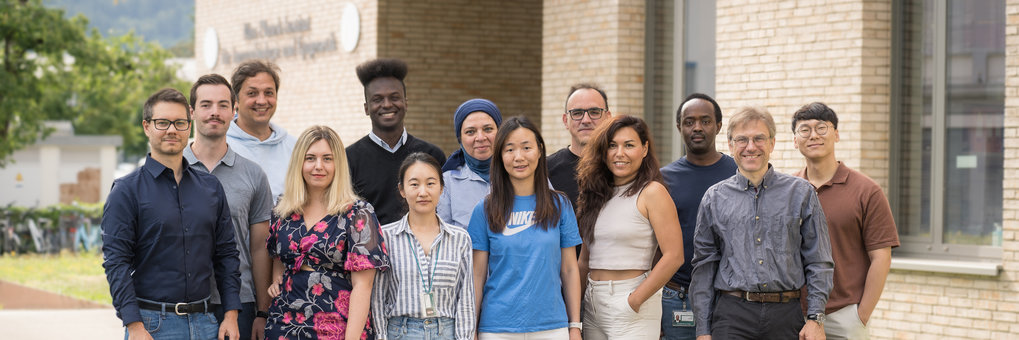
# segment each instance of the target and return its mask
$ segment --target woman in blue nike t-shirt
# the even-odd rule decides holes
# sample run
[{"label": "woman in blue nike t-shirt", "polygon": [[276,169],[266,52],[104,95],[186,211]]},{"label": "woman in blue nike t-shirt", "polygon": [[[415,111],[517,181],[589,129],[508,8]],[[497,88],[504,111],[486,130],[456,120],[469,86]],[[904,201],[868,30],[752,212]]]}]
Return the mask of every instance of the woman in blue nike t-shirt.
[{"label": "woman in blue nike t-shirt", "polygon": [[580,308],[580,279],[575,248],[581,241],[572,207],[565,195],[549,189],[544,142],[536,126],[525,117],[511,117],[502,124],[496,137],[491,172],[491,193],[475,207],[468,226],[474,252],[474,283],[479,315],[479,340],[524,339],[581,339]]}]

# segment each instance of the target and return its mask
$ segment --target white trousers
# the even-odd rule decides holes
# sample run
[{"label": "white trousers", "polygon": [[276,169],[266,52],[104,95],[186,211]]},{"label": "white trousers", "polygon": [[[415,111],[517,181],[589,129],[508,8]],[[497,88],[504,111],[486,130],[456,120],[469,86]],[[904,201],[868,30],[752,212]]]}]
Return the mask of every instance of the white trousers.
[{"label": "white trousers", "polygon": [[827,315],[824,327],[827,339],[837,340],[841,339],[864,340],[868,339],[869,335],[867,327],[862,322],[859,317],[858,310],[858,304],[853,304],[844,307],[828,315]]},{"label": "white trousers", "polygon": [[583,311],[583,336],[585,340],[606,340],[610,339],[655,340],[659,339],[662,310],[662,290],[660,289],[641,305],[638,312],[633,311],[627,301],[629,294],[635,290],[647,277],[647,273],[631,279],[614,281],[594,281],[589,278],[584,296]]}]

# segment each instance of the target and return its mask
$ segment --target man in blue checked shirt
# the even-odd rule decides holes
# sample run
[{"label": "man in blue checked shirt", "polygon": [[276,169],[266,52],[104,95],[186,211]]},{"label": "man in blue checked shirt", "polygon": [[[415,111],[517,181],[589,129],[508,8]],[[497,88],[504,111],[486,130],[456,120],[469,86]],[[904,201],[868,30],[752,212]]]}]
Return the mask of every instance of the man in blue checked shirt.
[{"label": "man in blue checked shirt", "polygon": [[[126,327],[126,339],[206,339],[223,338],[239,339],[237,313],[240,308],[239,291],[238,252],[226,197],[222,185],[213,175],[194,170],[184,162],[182,152],[187,143],[191,122],[190,108],[183,94],[173,89],[162,89],[148,98],[143,109],[143,128],[150,143],[151,151],[142,167],[115,181],[105,205],[102,222],[104,266],[117,313]],[[226,313],[222,324],[218,324],[209,306],[211,279],[214,274]]]},{"label": "man in blue checked shirt", "polygon": [[[804,179],[776,172],[769,162],[775,143],[775,124],[771,115],[763,109],[749,107],[740,109],[730,119],[727,132],[730,151],[738,167],[737,173],[709,188],[702,199],[698,212],[694,241],[693,269],[690,288],[698,340],[753,339],[826,339],[823,327],[825,306],[833,285],[833,262],[826,220],[813,186]],[[801,299],[806,300],[807,310],[806,319],[801,308]]]}]

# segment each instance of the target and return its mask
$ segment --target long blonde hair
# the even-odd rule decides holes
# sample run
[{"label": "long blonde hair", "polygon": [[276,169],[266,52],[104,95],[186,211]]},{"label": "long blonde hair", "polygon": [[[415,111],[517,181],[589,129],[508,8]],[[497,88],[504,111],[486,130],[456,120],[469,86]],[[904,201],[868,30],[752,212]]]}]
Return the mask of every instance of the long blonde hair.
[{"label": "long blonde hair", "polygon": [[338,214],[356,200],[360,199],[354,192],[352,187],[350,173],[343,143],[335,131],[325,126],[317,125],[308,128],[300,135],[293,150],[285,179],[285,186],[283,194],[273,211],[279,216],[286,216],[294,213],[303,214],[303,208],[309,199],[306,185],[303,175],[303,165],[305,156],[312,144],[320,140],[325,140],[334,156],[334,171],[333,178],[325,193],[326,208],[328,214]]}]

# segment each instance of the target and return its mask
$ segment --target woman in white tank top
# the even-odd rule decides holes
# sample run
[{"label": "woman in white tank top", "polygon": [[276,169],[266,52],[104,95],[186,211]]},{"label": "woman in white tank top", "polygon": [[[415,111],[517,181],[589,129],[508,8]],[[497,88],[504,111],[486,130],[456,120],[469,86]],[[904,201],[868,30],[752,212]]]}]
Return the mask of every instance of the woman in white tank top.
[{"label": "woman in white tank top", "polygon": [[[640,118],[623,115],[601,124],[595,131],[578,165],[579,194],[578,205],[578,223],[584,243],[580,257],[581,274],[587,277],[583,301],[584,340],[615,339],[658,339],[661,319],[661,290],[684,261],[682,236],[675,206],[662,180],[647,124]],[[660,245],[662,258],[653,266],[655,254]]]}]

